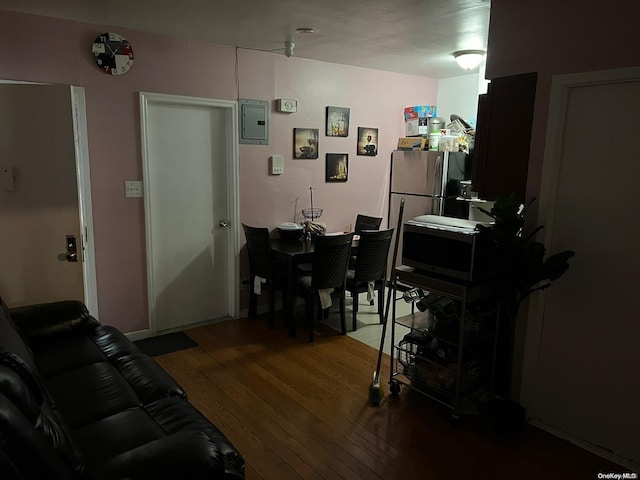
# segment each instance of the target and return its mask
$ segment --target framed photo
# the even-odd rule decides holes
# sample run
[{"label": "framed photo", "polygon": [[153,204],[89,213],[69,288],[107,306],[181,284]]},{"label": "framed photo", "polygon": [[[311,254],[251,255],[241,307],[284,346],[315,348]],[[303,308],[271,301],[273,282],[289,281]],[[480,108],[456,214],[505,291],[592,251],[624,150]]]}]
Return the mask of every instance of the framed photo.
[{"label": "framed photo", "polygon": [[298,128],[294,128],[293,157],[295,159],[318,159],[318,141],[319,129]]},{"label": "framed photo", "polygon": [[378,128],[358,127],[357,155],[370,156],[377,156],[378,136]]},{"label": "framed photo", "polygon": [[347,137],[349,130],[349,122],[350,108],[328,106],[326,114],[326,136],[343,137]]},{"label": "framed photo", "polygon": [[340,153],[326,153],[326,171],[325,178],[326,182],[347,182],[348,178],[348,154]]}]

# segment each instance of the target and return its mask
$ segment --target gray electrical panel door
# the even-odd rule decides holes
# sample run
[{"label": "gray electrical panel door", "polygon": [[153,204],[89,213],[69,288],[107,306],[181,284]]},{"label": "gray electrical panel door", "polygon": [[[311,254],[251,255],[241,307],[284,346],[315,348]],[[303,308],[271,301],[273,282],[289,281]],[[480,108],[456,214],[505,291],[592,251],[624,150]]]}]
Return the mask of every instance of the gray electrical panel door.
[{"label": "gray electrical panel door", "polygon": [[238,100],[240,109],[239,116],[239,142],[245,144],[254,144],[269,145],[269,105],[267,101],[243,99]]}]

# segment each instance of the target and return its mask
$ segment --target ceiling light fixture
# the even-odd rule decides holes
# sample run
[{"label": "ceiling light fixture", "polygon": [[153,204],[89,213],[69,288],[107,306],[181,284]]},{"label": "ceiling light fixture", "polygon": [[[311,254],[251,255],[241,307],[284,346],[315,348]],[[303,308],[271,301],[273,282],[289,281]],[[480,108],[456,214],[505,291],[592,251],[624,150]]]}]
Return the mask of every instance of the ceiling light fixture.
[{"label": "ceiling light fixture", "polygon": [[311,34],[315,33],[313,28],[303,27],[296,29],[296,33],[304,35]]},{"label": "ceiling light fixture", "polygon": [[285,43],[285,47],[284,51],[286,56],[289,57],[290,57],[293,55],[294,51],[294,46],[295,46],[294,42],[290,41],[286,41]]},{"label": "ceiling light fixture", "polygon": [[453,53],[454,58],[460,67],[466,70],[472,70],[476,68],[481,63],[487,53],[483,50],[461,50]]}]

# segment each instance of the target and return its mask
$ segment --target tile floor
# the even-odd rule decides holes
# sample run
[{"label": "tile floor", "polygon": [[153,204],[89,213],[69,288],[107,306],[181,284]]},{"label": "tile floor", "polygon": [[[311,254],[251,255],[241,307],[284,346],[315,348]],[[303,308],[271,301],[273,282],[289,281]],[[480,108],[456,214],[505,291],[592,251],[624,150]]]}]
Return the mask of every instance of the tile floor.
[{"label": "tile floor", "polygon": [[[347,334],[353,338],[378,350],[380,346],[380,341],[382,330],[377,310],[377,295],[373,306],[370,306],[366,298],[366,294],[359,294],[359,306],[357,316],[357,330],[352,332],[352,300],[347,293],[346,305],[347,327]],[[385,337],[384,352],[390,355],[393,305],[390,305],[387,329]],[[336,306],[331,308],[331,313],[328,319],[324,320],[323,322],[335,329],[340,330],[339,313]],[[396,301],[396,315],[397,317],[411,313],[411,304],[401,299]],[[396,325],[395,333],[396,341],[396,345],[409,331],[409,329],[400,325]],[[400,297],[399,292],[395,296]],[[384,307],[386,307],[386,296],[385,301]],[[387,294],[391,290],[387,289]]]}]

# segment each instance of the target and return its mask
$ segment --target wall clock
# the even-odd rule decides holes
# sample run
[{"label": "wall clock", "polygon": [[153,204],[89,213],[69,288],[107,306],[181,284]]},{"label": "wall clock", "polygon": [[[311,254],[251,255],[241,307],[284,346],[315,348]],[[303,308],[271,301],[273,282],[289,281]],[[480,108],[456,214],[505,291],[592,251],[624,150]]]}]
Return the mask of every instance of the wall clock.
[{"label": "wall clock", "polygon": [[111,75],[120,75],[129,71],[133,64],[134,57],[133,50],[130,43],[126,39],[120,35],[115,33],[103,33],[96,38],[92,46],[92,52],[97,66],[104,72]]}]

